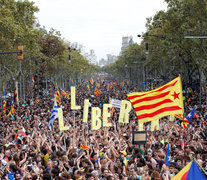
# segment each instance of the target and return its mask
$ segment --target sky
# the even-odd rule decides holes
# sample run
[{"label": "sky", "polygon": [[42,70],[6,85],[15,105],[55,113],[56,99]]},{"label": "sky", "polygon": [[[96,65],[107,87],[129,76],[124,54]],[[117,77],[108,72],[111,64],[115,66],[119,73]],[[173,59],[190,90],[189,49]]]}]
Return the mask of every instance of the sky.
[{"label": "sky", "polygon": [[136,36],[146,31],[146,18],[154,16],[158,11],[167,9],[167,4],[162,0],[31,0],[40,8],[39,12],[35,14],[41,26],[45,26],[46,30],[53,28],[61,32],[62,38],[63,38],[71,42],[77,42],[85,46],[85,51],[88,52],[92,49],[94,50],[98,61],[102,58],[107,59],[107,54],[118,55],[120,54],[123,36],[132,36],[134,41],[135,42],[140,43],[141,39]]}]

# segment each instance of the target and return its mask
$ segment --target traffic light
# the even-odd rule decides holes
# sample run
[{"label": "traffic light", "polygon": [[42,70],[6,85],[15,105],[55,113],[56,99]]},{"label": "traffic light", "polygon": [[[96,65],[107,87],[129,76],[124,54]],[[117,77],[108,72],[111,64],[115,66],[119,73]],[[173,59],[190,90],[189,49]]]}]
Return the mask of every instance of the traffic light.
[{"label": "traffic light", "polygon": [[23,60],[23,46],[18,46],[18,51],[21,51],[17,53],[17,59],[19,60]]}]

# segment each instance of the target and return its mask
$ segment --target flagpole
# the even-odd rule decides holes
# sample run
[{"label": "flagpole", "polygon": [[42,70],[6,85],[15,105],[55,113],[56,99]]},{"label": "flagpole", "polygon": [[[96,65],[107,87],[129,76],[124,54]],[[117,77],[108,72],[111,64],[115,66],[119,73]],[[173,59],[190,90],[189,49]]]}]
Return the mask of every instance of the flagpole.
[{"label": "flagpole", "polygon": [[207,177],[207,173],[203,167],[199,164],[195,158],[195,157],[192,156],[193,162],[194,160],[196,164]]},{"label": "flagpole", "polygon": [[66,150],[67,151],[66,139],[65,136],[64,131],[62,131],[63,133],[64,138],[64,142]]},{"label": "flagpole", "polygon": [[105,127],[104,133],[104,137],[105,139],[107,128],[108,127]]},{"label": "flagpole", "polygon": [[[184,163],[186,167],[186,161],[185,148],[185,129],[182,131],[184,131],[183,134],[183,139],[184,147],[183,145],[184,155]],[[183,121],[184,119],[184,114],[183,116]]]},{"label": "flagpole", "polygon": [[75,127],[75,112],[73,110],[74,114],[74,124],[73,122],[74,125],[74,129]]}]

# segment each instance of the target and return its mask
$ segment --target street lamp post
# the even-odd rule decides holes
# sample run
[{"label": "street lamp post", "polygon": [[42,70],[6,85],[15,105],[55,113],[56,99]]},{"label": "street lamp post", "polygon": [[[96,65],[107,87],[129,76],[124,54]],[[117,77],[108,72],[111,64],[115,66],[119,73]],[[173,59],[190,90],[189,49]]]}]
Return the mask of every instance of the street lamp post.
[{"label": "street lamp post", "polygon": [[68,57],[69,64],[71,62],[71,58],[70,54],[71,52],[77,50],[74,48],[68,47],[69,55],[69,59]]},{"label": "street lamp post", "polygon": [[[71,63],[71,52],[76,50],[76,49],[69,46],[68,49],[69,54],[68,57],[68,62]],[[69,81],[69,85],[70,87],[70,83]]]},{"label": "street lamp post", "polygon": [[124,56],[125,60],[125,79],[128,79],[127,72],[127,66],[128,68],[126,60],[126,55]]},{"label": "street lamp post", "polygon": [[[166,37],[162,35],[155,35],[149,34],[147,31],[145,35],[140,35],[140,34],[136,36],[141,37],[143,37],[146,41],[146,47],[145,51],[146,59],[145,59],[147,62],[149,53],[148,38],[150,36],[160,38],[162,39],[160,40],[165,40]],[[147,68],[148,67],[144,66],[144,61],[143,64],[143,87],[145,83],[145,88],[147,84],[148,83],[144,81],[147,81]],[[144,86],[143,89],[145,89]]]}]

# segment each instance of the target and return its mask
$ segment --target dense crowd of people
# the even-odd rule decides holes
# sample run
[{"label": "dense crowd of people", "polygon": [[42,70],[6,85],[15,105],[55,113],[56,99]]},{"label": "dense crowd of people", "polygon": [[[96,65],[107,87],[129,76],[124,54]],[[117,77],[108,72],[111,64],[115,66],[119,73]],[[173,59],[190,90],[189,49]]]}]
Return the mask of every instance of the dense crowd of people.
[{"label": "dense crowd of people", "polygon": [[[136,116],[135,111],[131,110],[128,124],[122,124],[118,123],[119,109],[114,107],[111,111],[112,115],[109,120],[113,126],[109,128],[102,128],[96,131],[91,131],[91,107],[89,109],[89,119],[88,123],[83,123],[83,109],[72,111],[71,108],[70,100],[61,95],[61,106],[63,110],[64,121],[65,125],[71,128],[66,131],[60,131],[57,118],[53,124],[53,131],[50,131],[48,125],[53,105],[51,89],[42,91],[38,103],[29,101],[19,106],[15,105],[15,112],[12,116],[7,116],[10,107],[7,107],[7,115],[1,111],[0,130],[0,179],[19,180],[17,179],[28,180],[54,180],[58,179],[63,180],[129,180],[169,180],[173,177],[187,164],[194,158],[203,171],[207,171],[207,122],[204,116],[206,111],[205,96],[203,96],[202,106],[197,108],[195,115],[192,121],[185,130],[181,126],[181,120],[177,119],[170,123],[168,116],[160,119],[160,129],[150,132],[150,123],[144,123],[144,130],[147,131],[147,142],[143,145],[136,145],[132,144],[132,131],[138,131],[139,125]],[[85,81],[76,86],[76,102],[83,107],[84,99],[89,99],[91,106],[102,108],[104,104],[109,103],[109,97],[121,100],[127,100],[127,92],[138,92],[139,88],[131,85],[126,81],[122,86],[109,76],[105,74],[101,74],[93,79],[97,83],[89,83]],[[194,105],[199,105],[196,92],[185,94],[185,113],[190,112]],[[164,164],[168,144],[170,144],[170,163],[168,166]],[[94,95],[94,88],[98,82],[100,86],[100,96]]]}]

